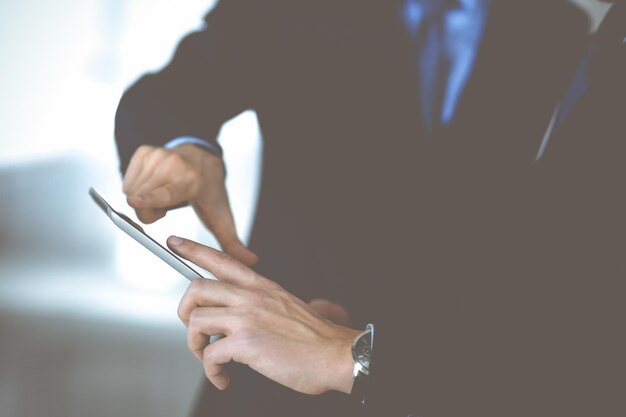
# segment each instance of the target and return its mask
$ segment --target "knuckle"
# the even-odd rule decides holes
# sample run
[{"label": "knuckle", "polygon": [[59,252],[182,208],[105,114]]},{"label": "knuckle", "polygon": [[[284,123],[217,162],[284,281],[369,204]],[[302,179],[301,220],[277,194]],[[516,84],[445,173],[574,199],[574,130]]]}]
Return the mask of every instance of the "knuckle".
[{"label": "knuckle", "polygon": [[179,305],[177,310],[177,314],[179,318],[181,321],[185,321],[186,317],[186,305],[184,297],[183,299]]},{"label": "knuckle", "polygon": [[177,310],[177,315],[179,319],[179,320],[184,321],[184,313],[180,306]]},{"label": "knuckle", "polygon": [[154,169],[157,164],[161,164],[168,155],[169,151],[163,148],[153,148],[150,153],[145,156],[148,164]]},{"label": "knuckle", "polygon": [[195,331],[198,329],[200,320],[201,320],[201,311],[198,309],[193,309],[189,314],[188,325],[188,329],[191,331]]},{"label": "knuckle", "polygon": [[195,279],[189,284],[188,291],[191,297],[192,296],[196,296],[203,290],[205,283],[203,279]]},{"label": "knuckle", "polygon": [[[189,306],[193,305],[194,291],[191,284],[190,284],[182,298],[178,306],[177,312],[178,316],[182,321],[186,321],[189,317],[191,313]],[[194,281],[193,280],[192,285]]]},{"label": "knuckle", "polygon": [[272,300],[272,296],[268,292],[261,290],[256,289],[254,290],[249,290],[245,297],[246,297],[249,306],[261,306],[270,304]]},{"label": "knuckle", "polygon": [[159,148],[154,148],[152,153],[160,159],[164,159],[166,157],[170,154],[171,154],[171,151],[161,147],[157,147]]},{"label": "knuckle", "polygon": [[256,317],[257,319],[257,314],[255,310],[249,306],[244,306],[246,307],[242,307],[239,313],[234,320],[234,325],[239,331],[255,327]]},{"label": "knuckle", "polygon": [[188,169],[185,175],[185,180],[187,183],[194,184],[200,183],[202,181],[202,177],[200,173],[194,169],[190,169],[189,171]]},{"label": "knuckle", "polygon": [[163,204],[167,202],[171,199],[172,195],[172,190],[167,186],[163,186],[165,187],[161,187],[158,191],[156,191],[152,194],[155,198]]},{"label": "knuckle", "polygon": [[184,159],[180,154],[171,152],[164,156],[163,163],[165,167],[172,168],[178,168],[184,165],[185,165],[185,163]]},{"label": "knuckle", "polygon": [[284,291],[283,287],[279,284],[276,282],[261,276],[257,274],[256,279],[261,281],[268,290],[274,292],[280,292]]},{"label": "knuckle", "polygon": [[240,330],[237,336],[238,338],[238,343],[242,346],[244,350],[251,346],[255,346],[255,341],[257,338],[257,331],[253,328],[245,328]]},{"label": "knuckle", "polygon": [[225,252],[223,252],[219,251],[216,256],[216,264],[219,266],[224,266],[232,262],[232,259],[230,255]]},{"label": "knuckle", "polygon": [[137,148],[135,155],[137,157],[144,157],[149,154],[155,149],[153,146],[147,145],[142,145]]}]

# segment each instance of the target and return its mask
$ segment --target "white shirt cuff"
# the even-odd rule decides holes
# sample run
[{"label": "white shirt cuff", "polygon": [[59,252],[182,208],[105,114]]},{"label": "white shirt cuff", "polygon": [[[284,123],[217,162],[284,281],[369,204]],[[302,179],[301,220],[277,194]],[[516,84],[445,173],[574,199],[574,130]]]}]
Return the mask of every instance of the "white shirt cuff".
[{"label": "white shirt cuff", "polygon": [[222,151],[220,147],[216,145],[201,139],[195,137],[189,136],[184,136],[182,137],[178,137],[168,142],[163,146],[167,149],[171,149],[184,144],[192,144],[200,146],[206,149],[210,152],[217,156],[222,157]]}]

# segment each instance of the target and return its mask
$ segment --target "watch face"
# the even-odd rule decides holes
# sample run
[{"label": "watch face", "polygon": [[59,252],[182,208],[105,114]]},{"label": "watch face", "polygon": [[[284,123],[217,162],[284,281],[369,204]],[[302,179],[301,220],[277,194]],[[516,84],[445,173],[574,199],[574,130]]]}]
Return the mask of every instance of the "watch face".
[{"label": "watch face", "polygon": [[354,356],[357,361],[365,368],[364,370],[368,371],[369,369],[371,354],[371,333],[367,332],[360,337],[356,342],[354,349]]}]

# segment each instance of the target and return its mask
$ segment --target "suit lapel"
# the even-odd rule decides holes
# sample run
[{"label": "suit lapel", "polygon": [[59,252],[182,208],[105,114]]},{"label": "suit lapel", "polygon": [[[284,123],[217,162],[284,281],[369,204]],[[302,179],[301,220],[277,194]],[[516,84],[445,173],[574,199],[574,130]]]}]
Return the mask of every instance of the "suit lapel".
[{"label": "suit lapel", "polygon": [[561,160],[569,158],[579,161],[594,159],[593,154],[605,159],[610,156],[605,150],[614,147],[615,136],[625,133],[623,125],[619,126],[623,118],[618,109],[623,105],[625,91],[623,78],[626,73],[626,44],[624,40],[626,33],[626,4],[621,3],[614,6],[608,13],[599,30],[590,43],[595,49],[595,53],[588,63],[588,76],[589,84],[584,92],[573,105],[571,111],[554,128],[552,134],[547,133],[541,150],[549,149],[552,158]]},{"label": "suit lapel", "polygon": [[[534,160],[555,107],[566,88],[571,73],[578,63],[579,56],[584,49],[581,16],[561,2],[494,2],[485,31],[484,40],[479,51],[472,74],[460,101],[455,120],[447,135],[458,143],[470,142],[475,148],[462,144],[463,150],[479,160],[498,159],[504,164],[513,162],[527,164]],[[560,25],[559,31],[555,31],[555,25]]]}]

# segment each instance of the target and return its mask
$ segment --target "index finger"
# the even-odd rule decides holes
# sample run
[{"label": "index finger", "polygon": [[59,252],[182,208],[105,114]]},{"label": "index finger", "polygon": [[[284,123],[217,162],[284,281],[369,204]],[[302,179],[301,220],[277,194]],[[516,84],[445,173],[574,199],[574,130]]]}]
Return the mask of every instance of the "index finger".
[{"label": "index finger", "polygon": [[258,280],[256,273],[227,254],[207,246],[185,239],[174,236],[170,236],[167,241],[168,246],[177,254],[190,261],[206,269],[215,275],[219,280],[244,287],[253,286]]}]

